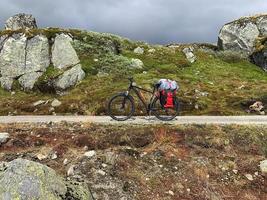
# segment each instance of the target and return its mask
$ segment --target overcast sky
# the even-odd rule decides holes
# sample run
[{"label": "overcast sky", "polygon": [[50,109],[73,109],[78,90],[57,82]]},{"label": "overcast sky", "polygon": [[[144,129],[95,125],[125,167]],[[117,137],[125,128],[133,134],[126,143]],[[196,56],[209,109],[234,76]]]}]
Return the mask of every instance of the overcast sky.
[{"label": "overcast sky", "polygon": [[219,30],[222,25],[232,20],[245,15],[251,15],[259,13],[267,13],[267,0],[0,0],[0,18],[2,27],[7,18],[18,13],[29,13],[35,15],[39,27],[54,27],[75,28],[91,30],[101,32],[107,32],[121,35],[132,39],[146,41],[152,43],[158,43],[162,44],[175,43],[198,42],[216,42]]}]

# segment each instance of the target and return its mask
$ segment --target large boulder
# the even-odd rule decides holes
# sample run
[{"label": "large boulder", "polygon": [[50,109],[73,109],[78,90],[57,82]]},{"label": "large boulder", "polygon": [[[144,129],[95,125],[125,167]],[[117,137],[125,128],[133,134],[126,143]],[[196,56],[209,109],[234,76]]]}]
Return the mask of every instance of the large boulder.
[{"label": "large boulder", "polygon": [[13,199],[37,199],[44,200],[49,199],[53,200],[62,199],[67,192],[67,188],[62,178],[58,176],[54,170],[48,167],[41,164],[26,160],[22,159],[17,159],[8,163],[2,163],[2,168],[0,172],[0,181],[1,185],[0,190],[0,199],[6,200]]},{"label": "large boulder", "polygon": [[80,64],[77,65],[66,71],[56,80],[55,81],[55,86],[56,90],[64,90],[73,86],[83,79],[85,77],[85,73],[82,69]]},{"label": "large boulder", "polygon": [[33,88],[36,81],[43,73],[49,65],[50,62],[49,57],[49,48],[48,39],[44,36],[38,35],[28,40],[24,34],[17,34],[10,37],[6,40],[3,46],[2,50],[0,54],[0,73],[2,77],[0,79],[2,87],[8,90],[11,90],[14,79],[18,79],[19,83],[25,90],[29,90]]},{"label": "large boulder", "polygon": [[92,198],[91,194],[88,188],[84,183],[75,182],[66,182],[62,177],[58,176],[54,170],[42,164],[27,160],[21,159],[17,159],[7,163],[0,163],[0,181],[1,185],[0,190],[0,200],[22,199],[26,199],[53,200],[72,199],[87,200],[91,200]]},{"label": "large boulder", "polygon": [[28,14],[18,14],[11,17],[6,21],[5,25],[5,29],[8,30],[28,29],[32,29],[37,28],[36,20],[35,19],[32,15]]},{"label": "large boulder", "polygon": [[260,34],[260,32],[255,22],[254,22],[249,18],[245,18],[243,19],[237,20],[228,24],[224,25],[220,31],[219,35],[218,44],[219,49],[224,50],[226,50],[239,51],[249,55],[250,54],[255,50],[254,47],[255,42],[257,38]]},{"label": "large boulder", "polygon": [[77,65],[80,61],[75,50],[71,44],[73,40],[72,39],[69,35],[65,34],[59,34],[61,35],[57,35],[55,39],[54,44],[52,47],[52,62],[54,66],[55,67],[59,69],[66,69],[73,66]]},{"label": "large boulder", "polygon": [[[221,28],[218,39],[218,46],[219,50],[235,51],[247,57],[252,59],[252,62],[261,67],[266,71],[267,69],[267,46],[266,42],[267,32],[267,15],[255,15],[257,16],[246,17],[236,20],[225,25]],[[262,44],[262,37],[264,42]]]}]

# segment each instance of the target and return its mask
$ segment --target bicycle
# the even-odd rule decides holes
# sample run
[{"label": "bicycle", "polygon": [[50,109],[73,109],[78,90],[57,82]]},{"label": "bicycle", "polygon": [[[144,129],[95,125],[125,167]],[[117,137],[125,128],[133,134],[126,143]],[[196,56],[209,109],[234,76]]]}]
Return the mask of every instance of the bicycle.
[{"label": "bicycle", "polygon": [[[174,97],[174,104],[173,108],[165,108],[162,104],[160,100],[160,93],[158,90],[158,84],[153,84],[153,91],[145,89],[138,87],[133,78],[128,78],[130,84],[127,91],[117,94],[111,98],[108,104],[108,115],[113,119],[117,121],[125,121],[129,119],[133,116],[135,110],[134,97],[130,94],[132,90],[142,103],[146,110],[148,117],[153,113],[158,120],[166,121],[170,121],[174,119],[179,113],[179,103],[177,97]],[[152,94],[150,100],[147,104],[141,91]]]}]

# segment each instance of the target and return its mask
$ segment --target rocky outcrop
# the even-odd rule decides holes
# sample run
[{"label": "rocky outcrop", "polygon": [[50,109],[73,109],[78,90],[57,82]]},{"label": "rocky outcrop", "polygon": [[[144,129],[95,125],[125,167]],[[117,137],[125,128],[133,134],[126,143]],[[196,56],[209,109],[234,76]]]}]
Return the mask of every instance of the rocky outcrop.
[{"label": "rocky outcrop", "polygon": [[220,31],[218,41],[218,45],[219,49],[223,50],[227,50],[240,51],[249,55],[254,52],[256,39],[260,36],[267,36],[267,15],[258,15],[260,16],[246,17],[242,18],[229,23],[223,26]]},{"label": "rocky outcrop", "polygon": [[[60,70],[61,72],[60,76],[54,77],[54,79],[49,81],[50,90],[65,90],[75,85],[85,77],[85,74],[80,64],[80,61],[76,52],[72,45],[73,40],[70,34],[64,33],[59,33],[53,37],[48,37],[39,33],[40,34],[30,35],[26,34],[24,30],[20,30],[7,35],[2,35],[0,38],[0,82],[2,87],[7,90],[11,90],[13,86],[14,81],[17,81],[24,90],[32,90],[40,78],[47,70],[50,65],[56,69]],[[37,28],[36,23],[34,18],[30,15],[19,14],[9,19],[6,24],[6,27],[12,30],[28,28],[28,29]],[[14,27],[20,27],[15,29]]]},{"label": "rocky outcrop", "polygon": [[73,86],[78,82],[82,80],[85,76],[85,72],[82,69],[81,65],[79,64],[66,71],[57,79],[55,81],[55,86],[56,90],[63,90],[67,88],[69,88]]},{"label": "rocky outcrop", "polygon": [[2,77],[0,79],[2,87],[8,90],[12,90],[12,85],[14,80],[18,80],[21,86],[26,90],[32,89],[35,83],[42,74],[44,73],[50,62],[49,59],[49,47],[48,40],[45,36],[39,35],[32,38],[28,40],[25,35],[21,34],[17,34],[10,37],[6,40],[3,46],[2,50],[0,54],[0,73]]},{"label": "rocky outcrop", "polygon": [[259,16],[246,17],[236,20],[225,25],[221,28],[218,39],[218,46],[219,50],[223,50],[239,52],[241,54],[251,58],[254,63],[259,66],[266,70],[267,64],[266,53],[267,51],[263,49],[260,52],[257,48],[257,43],[258,39],[263,37],[267,37],[267,15],[257,15]]},{"label": "rocky outcrop", "polygon": [[59,34],[61,35],[57,35],[55,39],[54,44],[52,47],[52,62],[54,66],[55,67],[59,69],[66,69],[73,66],[77,65],[80,61],[77,55],[75,50],[72,46],[71,41],[72,43],[72,39],[69,35],[65,34]]},{"label": "rocky outcrop", "polygon": [[10,30],[26,29],[30,29],[37,28],[36,20],[35,19],[32,15],[28,14],[18,14],[16,15],[11,17],[6,21],[5,25],[5,29]]},{"label": "rocky outcrop", "polygon": [[0,199],[6,200],[13,199],[34,199],[45,200],[49,199],[53,200],[70,199],[91,200],[91,194],[86,185],[73,184],[65,181],[59,176],[58,176],[54,170],[44,165],[34,162],[22,159],[17,159],[7,163],[0,163],[0,180],[1,184],[0,191]]}]

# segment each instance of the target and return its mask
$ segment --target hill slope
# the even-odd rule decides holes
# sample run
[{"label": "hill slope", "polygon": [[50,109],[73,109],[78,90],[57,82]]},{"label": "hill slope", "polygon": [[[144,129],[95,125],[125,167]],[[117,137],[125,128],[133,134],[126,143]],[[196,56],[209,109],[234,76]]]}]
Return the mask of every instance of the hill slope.
[{"label": "hill slope", "polygon": [[[2,31],[0,35],[19,33],[23,32],[28,37],[32,37],[36,35],[43,35],[52,40],[57,34],[64,33],[70,34],[74,38],[73,46],[77,52],[81,62],[82,68],[85,72],[85,78],[75,87],[65,92],[58,94],[47,91],[45,93],[37,87],[40,82],[51,79],[51,77],[57,76],[57,71],[52,69],[47,71],[39,80],[33,92],[24,92],[18,87],[12,88],[15,92],[10,92],[0,89],[0,115],[15,114],[50,114],[54,113],[77,114],[92,114],[101,115],[105,114],[106,102],[114,93],[121,91],[126,90],[128,83],[126,78],[133,75],[138,85],[149,88],[152,83],[161,78],[170,78],[178,81],[181,87],[178,95],[182,103],[182,114],[200,114],[233,115],[245,114],[245,111],[253,100],[260,100],[267,104],[267,74],[260,68],[234,53],[216,51],[216,47],[211,45],[201,44],[164,46],[156,45],[151,45],[141,42],[130,41],[130,40],[113,35],[82,31],[78,30],[65,30],[54,28],[46,29],[35,29],[24,31],[20,30],[16,31]],[[197,61],[192,64],[188,62],[182,51],[185,46],[193,46]],[[51,102],[55,97],[63,103],[59,107],[51,108]],[[144,53],[133,53],[138,46],[144,49]],[[144,66],[141,68],[136,62],[133,58],[142,60]],[[47,101],[37,106],[33,106],[33,103],[39,100]],[[142,110],[138,109],[139,114],[142,114]]]}]

